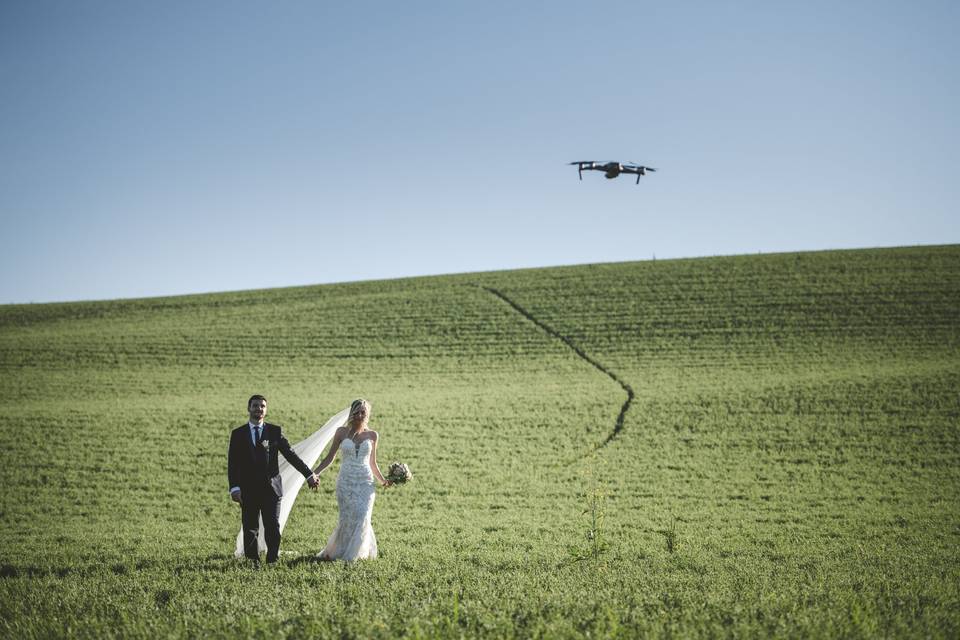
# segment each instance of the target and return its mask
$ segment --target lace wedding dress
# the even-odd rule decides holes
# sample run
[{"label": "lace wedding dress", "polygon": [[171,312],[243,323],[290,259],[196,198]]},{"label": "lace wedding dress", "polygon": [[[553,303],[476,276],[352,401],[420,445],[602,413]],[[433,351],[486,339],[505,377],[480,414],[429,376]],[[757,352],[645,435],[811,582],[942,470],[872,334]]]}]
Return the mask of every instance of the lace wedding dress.
[{"label": "lace wedding dress", "polygon": [[370,468],[370,458],[372,450],[372,443],[370,439],[363,439],[358,446],[352,439],[346,438],[340,444],[341,465],[336,485],[336,495],[339,512],[338,522],[325,547],[318,557],[329,559],[355,560],[376,558],[378,552],[376,539],[371,522],[373,505],[376,495],[374,477]]}]

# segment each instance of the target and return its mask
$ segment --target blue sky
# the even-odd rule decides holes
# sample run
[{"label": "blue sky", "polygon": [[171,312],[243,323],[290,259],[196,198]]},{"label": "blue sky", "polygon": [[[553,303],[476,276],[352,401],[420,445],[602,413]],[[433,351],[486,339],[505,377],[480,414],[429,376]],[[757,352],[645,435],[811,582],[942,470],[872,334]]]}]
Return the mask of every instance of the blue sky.
[{"label": "blue sky", "polygon": [[[960,125],[960,4],[953,2],[404,2],[63,2],[8,0],[0,4],[0,210],[6,243],[0,258],[0,303],[152,296],[538,266],[708,255],[960,242]],[[584,159],[633,161],[661,168],[637,185],[628,177],[610,181],[589,172],[581,183],[567,162]]]}]

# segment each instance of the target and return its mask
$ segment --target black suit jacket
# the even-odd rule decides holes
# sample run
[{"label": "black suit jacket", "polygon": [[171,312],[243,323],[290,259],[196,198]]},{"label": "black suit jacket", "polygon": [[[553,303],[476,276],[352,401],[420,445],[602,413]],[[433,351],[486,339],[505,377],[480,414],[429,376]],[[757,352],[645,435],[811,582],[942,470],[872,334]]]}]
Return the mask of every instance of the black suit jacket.
[{"label": "black suit jacket", "polygon": [[245,424],[233,430],[228,451],[228,477],[229,487],[239,487],[243,495],[247,496],[270,488],[278,498],[284,494],[278,467],[278,454],[282,453],[286,460],[308,478],[312,473],[311,469],[298,457],[282,434],[280,426],[264,422],[260,443],[255,448],[253,444],[249,425]]}]

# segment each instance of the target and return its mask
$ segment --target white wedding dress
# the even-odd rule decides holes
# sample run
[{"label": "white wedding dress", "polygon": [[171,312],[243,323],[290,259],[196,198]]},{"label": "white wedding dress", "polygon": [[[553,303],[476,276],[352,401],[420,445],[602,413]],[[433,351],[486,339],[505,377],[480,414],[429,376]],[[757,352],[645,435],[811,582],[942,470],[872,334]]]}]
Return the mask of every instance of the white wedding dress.
[{"label": "white wedding dress", "polygon": [[334,560],[339,559],[348,561],[376,558],[378,553],[377,542],[372,526],[372,511],[376,495],[374,478],[370,466],[372,443],[370,439],[363,439],[358,446],[351,439],[347,438],[340,443],[341,465],[336,484],[336,494],[339,512],[338,522],[325,547],[318,557]]}]

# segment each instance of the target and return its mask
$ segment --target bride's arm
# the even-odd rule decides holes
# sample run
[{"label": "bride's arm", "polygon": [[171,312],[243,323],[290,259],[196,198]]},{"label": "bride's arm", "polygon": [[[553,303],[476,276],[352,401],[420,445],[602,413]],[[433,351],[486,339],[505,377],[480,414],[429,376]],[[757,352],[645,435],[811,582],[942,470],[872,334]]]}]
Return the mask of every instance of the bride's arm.
[{"label": "bride's arm", "polygon": [[378,435],[375,431],[372,440],[372,449],[369,463],[372,472],[376,479],[379,480],[380,484],[384,486],[389,486],[393,484],[384,479],[378,466],[376,459],[376,455],[378,439]]},{"label": "bride's arm", "polygon": [[345,430],[342,427],[337,429],[329,450],[325,458],[321,462],[319,466],[314,471],[315,474],[319,475],[325,468],[331,464],[335,456],[344,437]]}]

